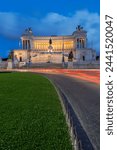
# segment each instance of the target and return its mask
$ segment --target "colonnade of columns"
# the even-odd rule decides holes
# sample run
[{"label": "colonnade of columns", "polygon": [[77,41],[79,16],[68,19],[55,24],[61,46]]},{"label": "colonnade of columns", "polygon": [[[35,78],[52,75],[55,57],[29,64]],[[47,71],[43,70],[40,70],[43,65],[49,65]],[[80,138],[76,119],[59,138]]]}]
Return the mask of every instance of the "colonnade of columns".
[{"label": "colonnade of columns", "polygon": [[[82,38],[77,38],[76,41],[76,46],[78,49],[85,48],[86,48],[86,39]],[[31,48],[31,41],[29,40],[22,40],[22,49],[25,49],[30,50]],[[45,45],[40,44],[42,45],[37,44],[39,45],[35,45],[36,50],[37,49],[41,49],[39,48],[43,49],[47,49],[47,44]],[[64,48],[67,49],[68,47],[68,49],[73,47],[73,44],[69,43],[71,44],[66,44],[68,45],[65,44]],[[57,48],[61,49],[62,47],[62,43],[61,45],[59,44],[60,45],[54,44],[55,49],[59,49]]]},{"label": "colonnade of columns", "polygon": [[31,45],[30,40],[23,40],[22,43],[22,47],[23,49],[27,49],[30,50],[31,49]]},{"label": "colonnade of columns", "polygon": [[86,48],[86,40],[82,38],[77,38],[77,48],[80,48],[78,49],[82,48]]}]

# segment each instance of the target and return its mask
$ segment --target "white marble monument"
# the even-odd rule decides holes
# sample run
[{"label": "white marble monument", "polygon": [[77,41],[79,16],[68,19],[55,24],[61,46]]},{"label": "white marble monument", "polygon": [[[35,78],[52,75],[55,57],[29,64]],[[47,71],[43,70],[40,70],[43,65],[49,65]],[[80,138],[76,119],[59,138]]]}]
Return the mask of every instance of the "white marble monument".
[{"label": "white marble monument", "polygon": [[[72,51],[74,56],[73,60],[73,64],[74,62],[80,64],[84,63],[87,64],[92,61],[95,61],[96,59],[96,52],[94,49],[90,48],[87,47],[87,32],[79,25],[78,25],[75,31],[70,35],[56,36],[58,35],[44,36],[34,36],[31,28],[26,29],[24,33],[21,37],[22,49],[19,49],[13,50],[14,57],[17,57],[18,61],[21,62],[28,62],[30,58],[32,64],[33,63],[47,63],[49,59],[50,62],[51,60],[51,63],[57,63],[62,64],[63,62],[63,52],[64,54],[64,62],[68,62],[68,56],[70,52],[71,51]],[[52,51],[50,53],[50,49],[48,49],[48,47],[52,47]],[[51,42],[50,40],[51,38]]]}]

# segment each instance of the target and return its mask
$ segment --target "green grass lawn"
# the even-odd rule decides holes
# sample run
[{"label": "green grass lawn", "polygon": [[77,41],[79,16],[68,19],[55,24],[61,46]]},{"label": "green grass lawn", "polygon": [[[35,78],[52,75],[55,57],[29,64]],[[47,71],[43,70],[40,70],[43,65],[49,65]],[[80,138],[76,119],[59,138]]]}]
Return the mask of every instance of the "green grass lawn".
[{"label": "green grass lawn", "polygon": [[63,114],[61,105],[57,94],[53,86],[47,79],[42,76],[34,74],[28,73],[1,73],[0,76],[0,150],[72,150],[70,138],[64,115]]}]

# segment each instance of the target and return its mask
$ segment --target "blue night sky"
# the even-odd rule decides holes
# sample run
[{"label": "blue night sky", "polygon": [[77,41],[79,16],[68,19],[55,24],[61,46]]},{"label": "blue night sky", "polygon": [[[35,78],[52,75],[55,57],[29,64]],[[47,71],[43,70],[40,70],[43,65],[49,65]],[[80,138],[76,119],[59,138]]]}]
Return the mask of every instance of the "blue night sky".
[{"label": "blue night sky", "polygon": [[9,51],[13,49],[18,49],[19,47],[19,43],[20,37],[24,30],[28,27],[32,27],[33,31],[35,35],[67,35],[72,34],[78,24],[81,24],[88,32],[88,46],[91,47],[95,48],[98,54],[99,54],[99,45],[100,35],[99,31],[100,23],[100,4],[99,0],[47,0],[40,1],[42,0],[5,0],[1,2],[0,3],[0,56],[5,57],[7,57]]}]

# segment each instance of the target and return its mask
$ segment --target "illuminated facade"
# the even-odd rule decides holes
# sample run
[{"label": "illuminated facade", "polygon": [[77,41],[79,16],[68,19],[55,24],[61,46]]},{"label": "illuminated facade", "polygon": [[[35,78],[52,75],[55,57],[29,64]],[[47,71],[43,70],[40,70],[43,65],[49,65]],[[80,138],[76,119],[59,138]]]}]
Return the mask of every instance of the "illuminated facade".
[{"label": "illuminated facade", "polygon": [[68,60],[68,56],[71,51],[73,52],[74,59],[72,60],[75,62],[81,63],[85,61],[85,62],[89,62],[90,61],[95,60],[96,56],[96,51],[90,48],[87,48],[87,32],[79,25],[73,33],[72,35],[62,36],[34,36],[31,28],[26,29],[24,33],[21,38],[21,49],[16,50],[12,51],[14,52],[14,60],[16,60],[16,58],[19,62],[23,62],[42,63],[50,62],[55,63],[62,63],[64,56],[64,61],[67,62]]}]

